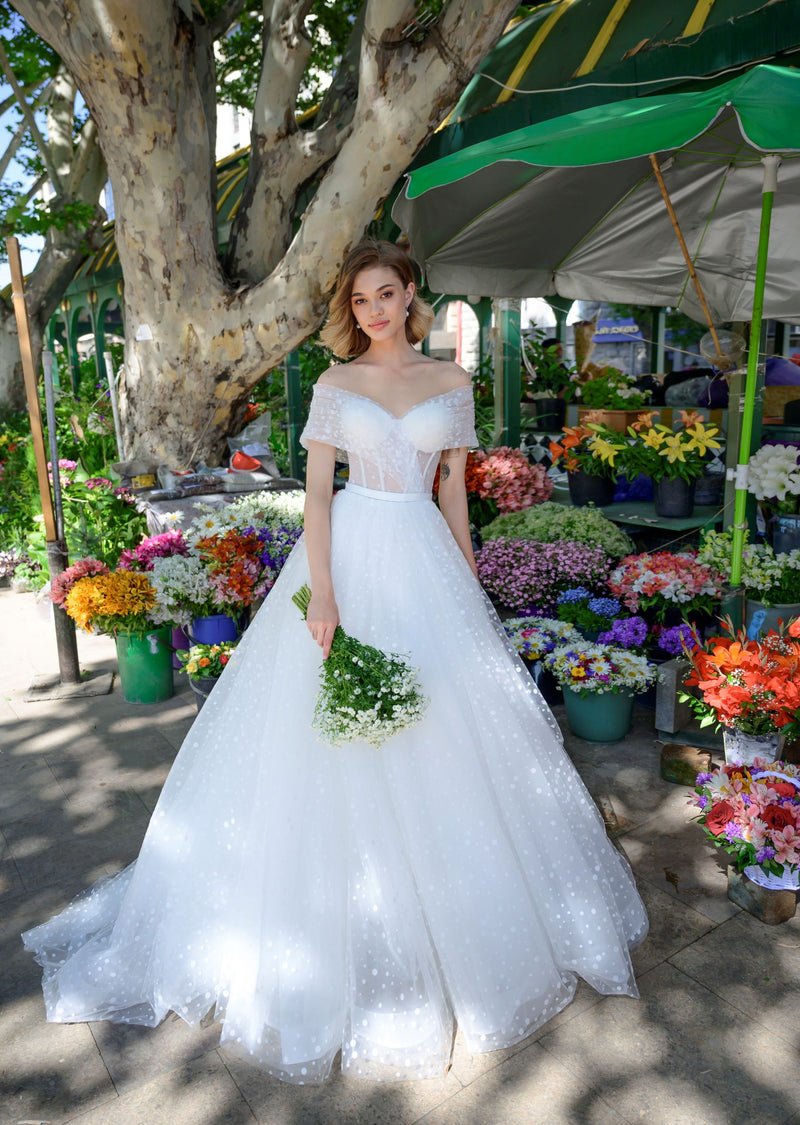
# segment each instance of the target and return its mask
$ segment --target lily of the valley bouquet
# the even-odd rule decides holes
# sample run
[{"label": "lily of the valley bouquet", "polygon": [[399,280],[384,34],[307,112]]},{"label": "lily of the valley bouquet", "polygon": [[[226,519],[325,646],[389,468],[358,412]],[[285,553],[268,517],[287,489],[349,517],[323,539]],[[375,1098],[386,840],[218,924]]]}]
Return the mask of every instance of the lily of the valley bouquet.
[{"label": "lily of the valley bouquet", "polygon": [[699,774],[691,801],[700,811],[698,819],[708,838],[731,855],[737,869],[759,884],[776,889],[783,887],[797,889],[800,870],[800,770],[787,762],[756,758],[750,765],[727,764],[713,771]]},{"label": "lily of the valley bouquet", "polygon": [[[312,725],[324,742],[336,747],[352,742],[366,742],[378,749],[393,735],[414,725],[422,716],[429,702],[421,690],[416,672],[402,655],[384,652],[357,640],[337,625],[328,658],[322,662],[320,674],[321,686],[317,697]],[[311,596],[311,589],[306,585],[295,593],[293,600],[305,618]]]},{"label": "lily of the valley bouquet", "polygon": [[657,670],[643,657],[614,646],[583,642],[579,644],[560,645],[544,657],[544,664],[554,675],[559,684],[581,695],[629,692],[637,693],[645,691],[655,681]]},{"label": "lily of the valley bouquet", "polygon": [[716,636],[686,652],[691,668],[684,682],[687,687],[697,687],[698,696],[683,692],[680,697],[699,715],[702,726],[714,723],[736,729],[750,735],[788,734],[800,731],[800,639],[800,619],[792,623],[786,633],[768,632],[758,640],[750,640],[744,630],[736,632],[729,617],[721,622],[728,636]]}]

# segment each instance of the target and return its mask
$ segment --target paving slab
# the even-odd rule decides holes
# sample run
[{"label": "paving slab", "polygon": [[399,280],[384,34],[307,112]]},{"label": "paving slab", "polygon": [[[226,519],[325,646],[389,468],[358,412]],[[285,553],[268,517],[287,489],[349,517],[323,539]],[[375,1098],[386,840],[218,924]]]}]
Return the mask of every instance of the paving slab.
[{"label": "paving slab", "polygon": [[612,1109],[598,1092],[551,1057],[537,1042],[487,1072],[420,1120],[420,1125],[541,1125],[629,1125],[626,1120]]},{"label": "paving slab", "polygon": [[625,1120],[660,1125],[781,1125],[800,1108],[800,1075],[797,1052],[751,1015],[743,1012],[671,965],[661,964],[640,978],[641,1000],[609,997],[541,1039],[540,1045],[579,1080],[593,1088]]},{"label": "paving slab", "polygon": [[334,1073],[325,1084],[309,1086],[289,1085],[271,1077],[263,1071],[222,1049],[221,1054],[229,1071],[260,1125],[398,1125],[413,1125],[432,1109],[462,1089],[461,1084],[452,1071],[440,1078],[410,1082],[392,1082],[376,1083],[343,1077],[342,1072]]},{"label": "paving slab", "polygon": [[755,1015],[759,1023],[793,1047],[800,1050],[800,916],[772,929],[743,911],[669,957],[672,964],[742,1012]]}]

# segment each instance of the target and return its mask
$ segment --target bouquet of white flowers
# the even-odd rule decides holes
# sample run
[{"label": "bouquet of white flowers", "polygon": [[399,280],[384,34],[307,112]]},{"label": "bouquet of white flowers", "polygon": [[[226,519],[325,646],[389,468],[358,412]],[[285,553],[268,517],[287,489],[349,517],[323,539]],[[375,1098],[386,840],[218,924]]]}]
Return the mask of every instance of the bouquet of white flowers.
[{"label": "bouquet of white flowers", "polygon": [[797,448],[779,445],[765,445],[752,456],[748,463],[748,490],[760,501],[768,502],[776,512],[786,514],[797,514],[800,510],[800,466],[797,461],[800,456]]},{"label": "bouquet of white flowers", "polygon": [[[315,708],[313,725],[324,741],[333,746],[340,746],[349,742],[364,741],[378,749],[394,734],[415,724],[422,717],[429,700],[422,694],[416,672],[402,655],[384,652],[356,640],[337,625],[328,658],[323,662],[320,675],[321,685]],[[305,585],[294,594],[293,599],[305,618],[312,591]]]}]

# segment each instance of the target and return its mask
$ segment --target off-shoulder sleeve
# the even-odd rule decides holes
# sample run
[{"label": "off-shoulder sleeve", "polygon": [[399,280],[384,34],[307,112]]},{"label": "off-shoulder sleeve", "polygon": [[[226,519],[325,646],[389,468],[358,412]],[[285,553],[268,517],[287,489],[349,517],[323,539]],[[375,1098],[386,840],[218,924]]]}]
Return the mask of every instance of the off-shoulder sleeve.
[{"label": "off-shoulder sleeve", "polygon": [[479,445],[475,430],[475,419],[473,389],[470,384],[456,389],[448,398],[448,407],[450,416],[449,421],[446,448],[454,449],[461,447],[475,448]]},{"label": "off-shoulder sleeve", "polygon": [[308,441],[316,441],[342,448],[344,444],[340,418],[340,398],[333,386],[319,383],[314,386],[312,400],[306,424],[299,438],[300,444],[308,450]]}]

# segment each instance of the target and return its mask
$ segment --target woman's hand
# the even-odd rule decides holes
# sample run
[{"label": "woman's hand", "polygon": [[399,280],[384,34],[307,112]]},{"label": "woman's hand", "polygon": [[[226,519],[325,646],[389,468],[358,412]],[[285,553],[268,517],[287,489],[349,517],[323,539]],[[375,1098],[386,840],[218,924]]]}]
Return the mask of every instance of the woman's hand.
[{"label": "woman's hand", "polygon": [[313,638],[322,647],[324,660],[328,657],[336,627],[339,623],[339,613],[334,596],[312,593],[306,616],[306,624]]}]

